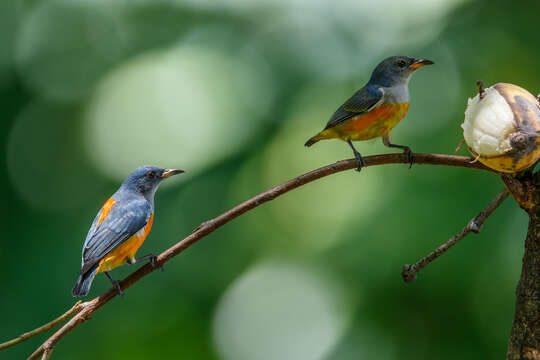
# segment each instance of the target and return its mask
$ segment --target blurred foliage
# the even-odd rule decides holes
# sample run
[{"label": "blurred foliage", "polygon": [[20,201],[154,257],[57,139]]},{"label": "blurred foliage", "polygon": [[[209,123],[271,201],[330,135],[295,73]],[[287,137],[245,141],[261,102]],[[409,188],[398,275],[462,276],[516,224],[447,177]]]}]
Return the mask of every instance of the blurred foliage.
[{"label": "blurred foliage", "polygon": [[[84,1],[4,0],[0,1],[0,106],[4,130],[1,137],[5,156],[0,157],[4,203],[2,210],[3,243],[0,250],[2,280],[0,340],[10,339],[49,320],[68,309],[74,301],[69,292],[78,274],[81,247],[94,214],[132,168],[145,163],[186,169],[188,173],[157,192],[154,229],[139,253],[160,252],[207,220],[267,188],[319,166],[352,156],[348,147],[337,140],[320,143],[308,150],[301,145],[321,128],[338,105],[368,79],[371,69],[385,56],[403,54],[433,59],[437,65],[419,71],[411,81],[412,106],[408,116],[392,133],[395,143],[408,144],[417,152],[451,153],[462,138],[460,126],[466,101],[475,91],[475,81],[516,83],[536,94],[540,89],[538,25],[539,1],[472,0],[346,1],[178,0]],[[243,216],[205,239],[129,290],[60,342],[54,353],[54,359],[127,359],[170,358],[203,359],[492,359],[503,357],[510,328],[527,218],[511,200],[506,202],[487,222],[481,235],[473,235],[420,274],[417,282],[406,286],[400,279],[400,267],[417,259],[455,233],[503,187],[496,176],[471,170],[417,165],[411,170],[394,165],[335,175],[310,184]],[[1,360],[25,358],[46,338],[44,334],[0,353]],[[364,155],[389,151],[378,142],[357,144]],[[90,293],[95,297],[110,286],[105,276],[98,276]],[[112,272],[118,279],[134,269],[128,265]]]}]

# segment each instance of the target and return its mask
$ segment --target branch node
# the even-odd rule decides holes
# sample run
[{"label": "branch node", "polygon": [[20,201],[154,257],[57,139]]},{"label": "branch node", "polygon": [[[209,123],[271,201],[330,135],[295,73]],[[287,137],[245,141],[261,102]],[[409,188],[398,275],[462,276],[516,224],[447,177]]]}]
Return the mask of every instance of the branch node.
[{"label": "branch node", "polygon": [[436,249],[416,262],[415,264],[411,265],[407,264],[403,266],[402,275],[404,282],[412,282],[416,280],[416,275],[420,270],[443,254],[456,244],[471,232],[475,233],[479,233],[481,230],[485,221],[508,196],[509,194],[508,190],[505,188],[499,192],[499,193],[481,212],[468,222],[463,229]]},{"label": "branch node", "polygon": [[404,265],[403,265],[401,274],[404,281],[408,283],[411,283],[416,281],[417,277],[417,271],[414,265],[406,264]]},{"label": "branch node", "polygon": [[477,155],[474,159],[470,161],[471,164],[476,163],[479,159],[481,156],[482,155]]},{"label": "branch node", "polygon": [[483,223],[478,223],[477,221],[477,217],[474,218],[474,219],[470,221],[467,227],[467,230],[476,234],[477,234],[481,231]]},{"label": "branch node", "polygon": [[46,360],[50,359],[51,356],[53,352],[53,347],[48,347],[43,351],[43,355],[41,359],[42,360]]}]

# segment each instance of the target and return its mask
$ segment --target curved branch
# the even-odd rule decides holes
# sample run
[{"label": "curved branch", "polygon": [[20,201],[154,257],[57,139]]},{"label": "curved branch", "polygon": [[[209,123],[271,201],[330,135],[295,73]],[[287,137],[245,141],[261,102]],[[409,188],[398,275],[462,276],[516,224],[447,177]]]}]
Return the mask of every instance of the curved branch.
[{"label": "curved branch", "polygon": [[[120,289],[125,290],[145,276],[162,266],[171,259],[195,243],[227,223],[246,212],[253,209],[290,191],[315,180],[340,172],[356,168],[356,159],[349,159],[337,162],[306,173],[268,190],[240,204],[226,212],[202,224],[188,236],[160,254],[157,258],[155,267],[147,264],[136,270],[120,282]],[[117,295],[117,290],[113,288],[92,300],[82,304],[83,309],[67,323],[57,331],[30,356],[28,360],[36,359],[45,352],[50,353],[59,340],[91,316],[94,312],[107,303]],[[415,154],[415,164],[443,165],[470,168],[495,172],[469,157],[435,154]],[[364,157],[367,166],[390,164],[409,163],[403,154],[384,154]]]},{"label": "curved branch", "polygon": [[10,347],[26,340],[41,333],[45,332],[49,330],[59,324],[68,319],[75,314],[82,310],[81,301],[77,301],[72,308],[60,316],[50,322],[35,329],[26,333],[21,334],[20,336],[16,338],[6,342],[0,344],[0,350]]}]

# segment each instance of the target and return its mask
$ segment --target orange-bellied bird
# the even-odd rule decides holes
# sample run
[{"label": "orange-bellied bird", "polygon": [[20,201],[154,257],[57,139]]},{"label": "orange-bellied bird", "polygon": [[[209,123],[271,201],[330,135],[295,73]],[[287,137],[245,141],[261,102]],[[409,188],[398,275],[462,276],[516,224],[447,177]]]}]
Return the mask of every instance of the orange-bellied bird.
[{"label": "orange-bellied bird", "polygon": [[352,149],[357,162],[357,172],[366,164],[361,155],[353,146],[352,141],[373,139],[381,136],[384,146],[403,149],[411,166],[414,160],[413,154],[408,146],[398,145],[391,143],[390,136],[390,131],[398,122],[404,118],[409,108],[410,97],[408,87],[409,80],[413,72],[423,66],[433,64],[431,60],[419,59],[403,56],[393,56],[384,60],[375,68],[368,83],[338,108],[322,131],[308,140],[304,145],[308,147],[321,140],[337,138],[347,142]]},{"label": "orange-bellied bird", "polygon": [[108,271],[125,263],[132,264],[148,259],[154,267],[156,256],[151,254],[135,259],[135,254],[146,238],[152,226],[154,213],[154,195],[161,182],[170,176],[184,172],[183,170],[164,169],[153,166],[142,166],[133,171],[125,180],[119,189],[105,203],[96,216],[87,235],[82,251],[82,267],[80,275],[72,291],[72,296],[83,296],[87,295],[96,274],[103,271],[121,295],[122,292],[118,281],[113,280]]}]

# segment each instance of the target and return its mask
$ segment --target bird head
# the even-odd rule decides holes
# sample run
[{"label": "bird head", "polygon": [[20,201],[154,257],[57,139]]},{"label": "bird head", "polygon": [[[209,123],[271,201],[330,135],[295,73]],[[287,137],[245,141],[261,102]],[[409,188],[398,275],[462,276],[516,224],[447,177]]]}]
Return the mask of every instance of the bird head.
[{"label": "bird head", "polygon": [[373,72],[370,81],[371,84],[388,87],[402,83],[407,83],[412,73],[421,67],[428,65],[434,64],[434,62],[426,59],[417,59],[405,56],[392,56],[379,63]]},{"label": "bird head", "polygon": [[135,190],[145,196],[149,201],[153,201],[153,195],[163,180],[171,176],[185,172],[183,170],[169,169],[165,169],[154,166],[148,166],[143,166],[136,169],[127,177],[122,186],[131,190]]}]

